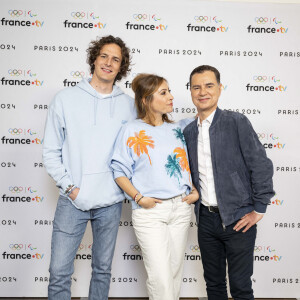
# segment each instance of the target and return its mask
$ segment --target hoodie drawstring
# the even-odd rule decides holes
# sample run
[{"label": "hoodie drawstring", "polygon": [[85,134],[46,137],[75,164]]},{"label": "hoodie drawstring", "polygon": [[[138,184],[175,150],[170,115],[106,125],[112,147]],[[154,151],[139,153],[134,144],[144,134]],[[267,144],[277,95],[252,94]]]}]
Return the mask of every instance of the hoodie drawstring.
[{"label": "hoodie drawstring", "polygon": [[97,108],[98,104],[97,94],[95,92],[94,99],[94,125],[96,125],[97,112]]},{"label": "hoodie drawstring", "polygon": [[[94,97],[94,125],[98,124],[97,123],[97,111],[98,101],[97,94],[95,94]],[[111,97],[110,104],[110,118],[113,118],[114,114],[115,106],[115,99],[113,95],[109,96]]]},{"label": "hoodie drawstring", "polygon": [[110,118],[113,118],[115,110],[116,101],[115,97],[121,96],[124,95],[123,91],[117,86],[114,85],[113,88],[112,93],[108,96],[105,97],[98,95],[97,91],[90,85],[90,79],[83,78],[81,82],[78,83],[76,87],[81,89],[89,94],[93,97],[94,105],[93,103],[94,113],[93,120],[91,120],[95,126],[97,123],[97,110],[99,102],[97,101],[108,100],[110,101],[109,107],[110,105],[110,110],[109,115],[110,113]]},{"label": "hoodie drawstring", "polygon": [[115,105],[115,99],[113,95],[111,95],[112,100],[111,98],[110,103],[110,118],[113,118]]}]

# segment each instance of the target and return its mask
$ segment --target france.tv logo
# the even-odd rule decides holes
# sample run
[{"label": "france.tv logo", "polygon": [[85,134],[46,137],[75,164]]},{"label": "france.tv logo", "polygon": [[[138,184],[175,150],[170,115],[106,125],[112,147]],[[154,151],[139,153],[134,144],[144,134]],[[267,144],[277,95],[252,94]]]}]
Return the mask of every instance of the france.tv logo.
[{"label": "france.tv logo", "polygon": [[[276,199],[272,200],[271,203],[272,205],[277,206],[282,206],[284,202],[284,200],[279,200],[277,196]],[[275,196],[277,195],[276,193]]]},{"label": "france.tv logo", "polygon": [[246,85],[246,90],[249,92],[286,92],[287,90],[287,86],[282,83],[278,76],[270,76],[257,74],[252,77],[252,81],[254,81],[254,85],[249,83]]},{"label": "france.tv logo", "polygon": [[107,24],[100,20],[99,16],[93,12],[78,11],[74,11],[70,13],[72,20],[73,21],[65,20],[63,23],[65,28],[76,28],[95,29],[105,29]]},{"label": "france.tv logo", "polygon": [[29,86],[42,87],[44,83],[44,81],[39,78],[37,78],[37,73],[30,69],[26,70],[16,68],[12,68],[7,71],[8,77],[9,78],[3,77],[1,79],[1,85],[8,86]]},{"label": "france.tv logo", "polygon": [[36,131],[32,129],[16,128],[11,127],[7,131],[9,137],[3,136],[1,139],[1,143],[4,144],[24,144],[22,145],[28,144],[26,145],[32,144],[36,144],[40,145],[43,144],[43,138],[39,138]]},{"label": "france.tv logo", "polygon": [[37,247],[30,243],[31,244],[27,244],[12,242],[14,243],[9,244],[9,245],[8,249],[9,253],[5,251],[2,254],[2,256],[3,260],[8,259],[24,259],[29,260],[31,259],[40,260],[44,258],[44,253],[37,252]]},{"label": "france.tv logo", "polygon": [[192,25],[190,22],[187,26],[187,30],[190,32],[207,32],[211,33],[215,32],[219,32],[223,33],[228,32],[229,28],[228,26],[224,25],[222,18],[217,16],[197,15],[193,18],[193,23],[197,25]]},{"label": "france.tv logo", "polygon": [[2,200],[2,202],[30,202],[41,203],[45,200],[44,196],[41,196],[35,188],[30,186],[29,187],[16,185],[13,185],[8,187],[8,195],[4,194],[1,196]]},{"label": "france.tv logo", "polygon": [[283,23],[279,18],[275,17],[271,17],[255,16],[254,19],[255,27],[250,25],[248,25],[247,30],[248,33],[254,33],[252,34],[259,33],[275,34],[277,33],[281,34],[285,34],[289,31],[287,27],[283,27],[282,24]]},{"label": "france.tv logo", "polygon": [[[66,77],[63,81],[63,86],[66,87],[72,87],[76,86],[79,82],[81,80],[86,76],[86,73],[84,71],[80,71],[76,70],[75,71],[71,71],[68,76],[72,78],[72,80],[68,80]],[[89,74],[90,78],[92,75],[93,74]]]},{"label": "france.tv logo", "polygon": [[154,30],[161,31],[166,31],[168,27],[168,25],[162,23],[162,18],[161,16],[156,14],[138,13],[134,13],[132,16],[132,22],[128,21],[125,25],[127,30],[139,30],[156,31]]},{"label": "france.tv logo", "polygon": [[268,261],[279,262],[282,260],[282,256],[280,255],[278,255],[278,253],[275,248],[271,246],[255,245],[254,250],[254,260],[257,261]]},{"label": "france.tv logo", "polygon": [[265,149],[276,149],[281,150],[285,149],[286,145],[286,143],[282,143],[277,135],[273,133],[261,132],[256,134],[258,135],[258,137]]},{"label": "france.tv logo", "polygon": [[27,11],[26,10],[14,9],[8,9],[8,15],[13,19],[6,19],[4,16],[1,20],[1,25],[4,26],[11,26],[15,27],[18,26],[35,27],[39,28],[43,27],[44,23],[44,21],[35,18],[39,15],[35,11],[31,10]]}]

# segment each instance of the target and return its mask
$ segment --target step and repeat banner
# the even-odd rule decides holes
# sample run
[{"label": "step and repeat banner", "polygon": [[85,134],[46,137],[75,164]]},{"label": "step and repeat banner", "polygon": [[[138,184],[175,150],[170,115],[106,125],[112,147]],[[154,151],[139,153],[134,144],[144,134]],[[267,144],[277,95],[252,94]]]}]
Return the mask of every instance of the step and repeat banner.
[{"label": "step and repeat banner", "polygon": [[[175,98],[173,117],[177,120],[195,115],[196,111],[191,100],[189,89],[189,74],[197,65],[208,64],[216,67],[220,70],[223,89],[219,104],[221,108],[240,112],[249,118],[274,165],[274,185],[276,193],[263,219],[258,226],[258,235],[255,247],[253,285],[256,297],[300,297],[300,266],[299,262],[300,238],[300,213],[299,189],[300,175],[299,143],[300,129],[298,72],[300,68],[300,29],[299,24],[300,4],[273,4],[210,2],[186,0],[178,1],[68,1],[1,1],[0,30],[0,85],[1,89],[0,106],[0,178],[0,297],[46,297],[49,278],[50,244],[53,218],[58,196],[58,189],[43,167],[42,154],[44,124],[49,104],[56,93],[61,89],[74,86],[84,77],[90,76],[86,58],[86,50],[91,40],[110,34],[121,37],[131,49],[133,64],[131,74],[117,85],[132,97],[131,80],[140,72],[155,73],[166,77]],[[141,252],[133,231],[131,219],[131,204],[124,201],[112,273],[110,297],[146,297],[145,274]],[[186,250],[184,274],[181,296],[193,297],[206,295],[201,258],[197,241],[197,229],[193,218]],[[91,270],[92,233],[89,226],[76,255],[74,274],[72,278],[72,296],[87,296]]]}]

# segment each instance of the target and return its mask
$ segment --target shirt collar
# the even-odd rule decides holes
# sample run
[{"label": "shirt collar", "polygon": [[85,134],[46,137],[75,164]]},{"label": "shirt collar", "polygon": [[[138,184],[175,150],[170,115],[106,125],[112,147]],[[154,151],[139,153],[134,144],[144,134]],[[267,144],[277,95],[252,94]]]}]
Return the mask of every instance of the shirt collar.
[{"label": "shirt collar", "polygon": [[[208,122],[209,124],[210,126],[212,122],[216,111],[215,109],[203,122]],[[198,127],[202,125],[200,123],[200,119],[198,116],[197,121],[197,123]]]}]

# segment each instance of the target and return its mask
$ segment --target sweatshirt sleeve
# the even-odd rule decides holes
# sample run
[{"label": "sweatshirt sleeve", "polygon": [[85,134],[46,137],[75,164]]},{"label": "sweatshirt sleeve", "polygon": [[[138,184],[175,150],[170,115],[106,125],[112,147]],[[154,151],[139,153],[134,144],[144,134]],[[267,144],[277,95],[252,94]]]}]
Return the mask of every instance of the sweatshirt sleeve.
[{"label": "sweatshirt sleeve", "polygon": [[273,165],[271,160],[267,157],[266,152],[263,146],[259,140],[256,133],[253,128],[249,120],[244,116],[242,114],[238,120],[238,131],[240,143],[241,150],[246,164],[250,173],[253,195],[254,210],[259,213],[264,213],[271,199],[274,195],[272,178],[273,174]]},{"label": "sweatshirt sleeve", "polygon": [[58,187],[65,191],[68,185],[72,184],[71,178],[67,172],[62,160],[62,149],[65,138],[65,126],[62,111],[59,114],[57,99],[55,99],[49,108],[48,113],[47,119],[45,127],[43,147],[43,161],[46,169],[48,173],[55,181]]},{"label": "sweatshirt sleeve", "polygon": [[114,175],[114,179],[118,178],[119,177],[126,177],[130,180],[133,174],[134,162],[131,152],[131,149],[127,146],[128,132],[128,130],[126,130],[127,126],[125,125],[120,131],[117,138],[114,146],[114,150],[111,161],[111,167],[113,170]]},{"label": "sweatshirt sleeve", "polygon": [[183,131],[187,125],[188,125],[197,118],[193,117],[191,118],[185,118],[178,121],[178,123],[182,130]]}]

